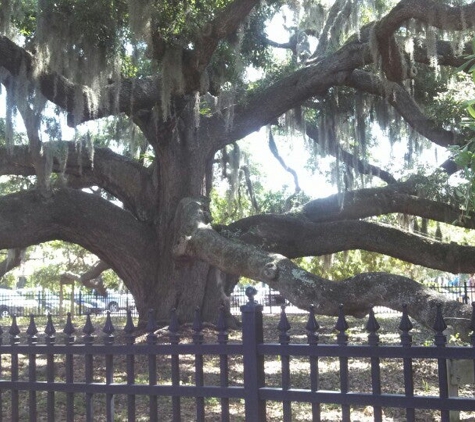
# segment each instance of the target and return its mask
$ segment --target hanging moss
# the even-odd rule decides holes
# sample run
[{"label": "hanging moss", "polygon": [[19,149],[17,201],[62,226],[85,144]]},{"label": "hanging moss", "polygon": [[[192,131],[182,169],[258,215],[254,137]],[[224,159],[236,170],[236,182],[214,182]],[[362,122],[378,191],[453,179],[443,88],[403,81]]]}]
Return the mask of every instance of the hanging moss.
[{"label": "hanging moss", "polygon": [[153,2],[149,0],[128,0],[128,21],[133,37],[136,41],[144,41],[149,42],[151,34],[151,21],[153,6]]},{"label": "hanging moss", "polygon": [[168,47],[161,62],[161,79],[160,83],[161,87],[161,105],[162,117],[165,121],[172,115],[172,95],[181,95],[184,91],[184,86],[185,82],[183,74],[183,70],[182,66],[183,62],[183,51],[180,46]]}]

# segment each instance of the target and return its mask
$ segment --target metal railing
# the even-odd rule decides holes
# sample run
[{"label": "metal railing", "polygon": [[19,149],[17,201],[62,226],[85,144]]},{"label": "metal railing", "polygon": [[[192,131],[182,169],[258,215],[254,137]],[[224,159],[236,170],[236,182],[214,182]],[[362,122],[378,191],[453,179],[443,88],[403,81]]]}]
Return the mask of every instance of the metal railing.
[{"label": "metal railing", "polygon": [[[153,312],[150,313],[143,343],[136,343],[136,332],[130,310],[119,343],[115,337],[115,330],[109,313],[100,336],[94,336],[94,328],[88,314],[80,343],[75,338],[75,331],[70,314],[62,333],[57,338],[51,314],[40,340],[33,315],[26,333],[21,333],[14,316],[7,334],[0,330],[0,421],[78,420],[78,403],[82,401],[81,420],[92,421],[100,417],[108,421],[121,420],[135,421],[140,417],[152,421],[205,420],[208,402],[212,399],[219,408],[220,421],[232,421],[231,400],[240,402],[245,420],[249,422],[265,422],[268,402],[281,402],[281,421],[293,421],[293,403],[309,403],[311,421],[322,420],[322,406],[331,403],[339,407],[342,421],[350,421],[352,406],[371,406],[374,421],[382,421],[384,408],[403,408],[406,421],[417,421],[417,409],[436,409],[442,421],[449,421],[451,412],[475,410],[475,397],[452,397],[453,389],[450,385],[450,364],[459,360],[468,361],[472,372],[475,361],[475,333],[471,338],[471,346],[448,346],[444,331],[446,327],[439,305],[434,326],[434,344],[430,346],[413,346],[411,334],[412,325],[405,308],[400,323],[400,345],[382,345],[378,334],[379,326],[372,311],[367,322],[368,339],[366,344],[354,345],[349,342],[348,327],[342,308],[335,325],[336,344],[320,344],[319,327],[312,307],[305,329],[306,344],[293,344],[289,335],[290,325],[284,308],[278,324],[279,339],[277,343],[264,343],[262,306],[256,303],[251,289],[247,303],[242,306],[242,341],[229,342],[224,309],[220,309],[215,342],[204,342],[202,321],[196,309],[190,343],[181,342],[180,328],[174,310],[166,335],[166,343],[159,342]],[[435,360],[437,371],[437,394],[422,394],[414,387],[417,375],[413,368],[413,361],[420,360]],[[383,361],[398,360],[403,365],[400,377],[402,384],[400,392],[384,392],[382,375]],[[370,387],[367,391],[351,382],[350,361],[356,357],[370,361]],[[327,357],[335,359],[339,382],[338,388],[322,390],[320,362]],[[292,376],[293,360],[307,361],[306,387],[302,387]],[[278,385],[269,385],[266,378],[265,362],[270,360],[280,366],[280,380]],[[213,358],[216,376],[210,384],[205,362]],[[183,418],[183,401],[193,402],[194,416]],[[169,361],[169,373],[165,378],[157,368],[157,362],[164,359]],[[229,362],[232,357],[242,358],[242,364],[235,368],[231,374]],[[182,378],[182,366],[186,363],[192,367],[191,375]],[[471,327],[475,332],[475,304]]]},{"label": "metal railing", "polygon": [[32,314],[36,316],[51,314],[64,316],[69,312],[74,315],[101,314],[110,311],[115,314],[120,314],[125,315],[127,310],[135,310],[135,301],[130,293],[121,293],[111,292],[104,296],[97,293],[85,292],[78,290],[74,294],[70,293],[56,294],[50,291],[41,289],[34,289],[30,290],[24,289],[14,290],[4,289],[0,289],[0,317],[6,317],[14,315],[19,316],[29,316]]}]

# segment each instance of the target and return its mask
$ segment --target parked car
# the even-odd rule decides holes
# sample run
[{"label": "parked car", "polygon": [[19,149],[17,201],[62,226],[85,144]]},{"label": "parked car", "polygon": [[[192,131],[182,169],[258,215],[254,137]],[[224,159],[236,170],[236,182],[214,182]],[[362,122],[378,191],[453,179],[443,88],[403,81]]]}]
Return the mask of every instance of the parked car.
[{"label": "parked car", "polygon": [[19,294],[17,291],[3,288],[0,288],[0,317],[4,318],[13,315],[24,315],[30,312],[34,312],[38,309],[39,305],[37,301],[33,299],[28,299]]},{"label": "parked car", "polygon": [[[288,303],[285,298],[281,295],[279,291],[273,289],[267,288],[257,288],[257,293],[254,297],[254,300],[260,304],[266,306],[279,306],[283,304]],[[245,294],[246,287],[237,286],[231,295],[231,306],[237,306],[245,304],[249,300]]]},{"label": "parked car", "polygon": [[100,299],[105,303],[106,309],[112,312],[116,312],[122,310],[135,310],[135,302],[134,298],[130,293],[114,291],[108,291],[106,296],[100,296]]},{"label": "parked car", "polygon": [[80,306],[80,313],[85,314],[89,313],[94,314],[99,314],[103,313],[106,309],[106,304],[93,293],[85,293],[79,292],[74,294],[74,302]]},{"label": "parked car", "polygon": [[59,312],[60,306],[60,298],[54,293],[51,290],[40,287],[31,287],[27,288],[17,289],[17,292],[21,294],[25,298],[29,300],[35,300],[38,304],[39,308],[41,308],[37,310],[46,314],[51,313],[55,313]]}]

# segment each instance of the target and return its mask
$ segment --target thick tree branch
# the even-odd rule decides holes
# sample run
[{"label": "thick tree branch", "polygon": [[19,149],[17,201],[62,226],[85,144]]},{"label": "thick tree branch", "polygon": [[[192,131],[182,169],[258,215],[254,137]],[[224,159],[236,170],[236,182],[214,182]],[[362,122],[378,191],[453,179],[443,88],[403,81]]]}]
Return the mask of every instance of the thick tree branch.
[{"label": "thick tree branch", "polygon": [[[118,271],[119,276],[132,279],[142,272],[141,268],[144,264],[144,259],[150,252],[153,237],[148,226],[139,222],[128,212],[95,195],[69,189],[57,189],[50,198],[45,199],[32,190],[0,197],[0,249],[19,248],[56,239],[78,244],[95,254]],[[153,259],[149,257],[146,265],[152,265]]]},{"label": "thick tree branch", "polygon": [[[122,79],[104,87],[98,92],[93,92],[89,87],[76,84],[55,71],[47,70],[39,70],[34,56],[4,36],[0,36],[0,65],[10,72],[11,76],[18,77],[22,74],[32,82],[36,81],[43,95],[50,101],[70,114],[68,121],[71,126],[90,120],[117,114],[122,112],[131,115],[143,109],[150,109],[159,102],[160,95],[157,77],[153,77],[137,79]],[[83,103],[83,109],[80,115],[76,115],[79,103]]]},{"label": "thick tree branch", "polygon": [[[417,216],[469,229],[475,229],[475,215],[463,212],[455,206],[419,197],[419,190],[424,191],[424,179],[413,178],[405,182],[401,182],[380,188],[373,188],[361,189],[333,195],[311,201],[301,207],[300,211],[289,213],[289,217],[301,218],[314,223],[348,221],[380,216],[385,214],[398,213]],[[249,232],[252,226],[264,221],[268,216],[251,216],[234,223],[229,227],[236,227]]]},{"label": "thick tree branch", "polygon": [[207,211],[207,203],[199,199],[185,198],[181,203],[177,211],[176,221],[178,234],[175,240],[174,253],[176,259],[190,259],[197,258],[209,263],[228,273],[236,274],[263,281],[281,292],[293,303],[302,308],[307,308],[312,304],[316,305],[316,312],[327,315],[337,315],[340,303],[348,304],[345,311],[349,314],[361,317],[367,313],[371,306],[381,305],[400,310],[404,302],[408,301],[410,315],[428,326],[432,325],[435,317],[435,305],[439,302],[445,303],[444,313],[456,319],[452,320],[458,331],[467,336],[470,322],[470,307],[454,301],[447,301],[444,296],[438,294],[407,278],[390,274],[374,273],[361,274],[352,278],[339,282],[327,280],[305,271],[294,264],[284,256],[264,251],[260,248],[222,237],[212,229],[208,222]]},{"label": "thick tree branch", "polygon": [[364,71],[356,70],[346,79],[344,84],[360,91],[362,91],[385,98],[398,112],[411,127],[419,133],[439,145],[445,147],[455,144],[463,143],[463,139],[451,131],[444,129],[431,120],[425,115],[409,93],[400,85],[395,83],[383,83],[379,77]]},{"label": "thick tree branch", "polygon": [[7,258],[0,263],[0,278],[13,269],[17,267],[21,264],[24,257],[25,249],[21,248],[16,248],[7,250]]},{"label": "thick tree branch", "polygon": [[201,74],[208,65],[220,41],[229,35],[235,32],[244,21],[252,10],[259,2],[258,0],[235,0],[216,16],[214,20],[207,25],[197,39],[195,48],[192,54],[192,59],[196,64],[196,70]]},{"label": "thick tree branch", "polygon": [[292,74],[283,78],[265,90],[250,94],[241,104],[234,107],[234,116],[232,129],[228,130],[227,123],[221,114],[208,119],[204,119],[200,129],[204,136],[210,136],[217,141],[216,150],[222,149],[226,145],[243,138],[261,127],[273,122],[278,117],[290,109],[295,108],[309,98],[325,94],[330,87],[342,84],[349,75],[353,69],[371,62],[371,54],[368,46],[360,43],[353,43],[345,46],[337,52],[314,65],[296,71]]},{"label": "thick tree branch", "polygon": [[[123,202],[124,206],[140,219],[145,221],[151,217],[155,202],[155,194],[153,190],[151,179],[151,172],[135,161],[114,152],[107,148],[95,148],[93,162],[85,148],[79,148],[75,142],[50,142],[44,145],[45,154],[53,154],[53,172],[67,177],[71,186],[79,188],[96,185],[102,188],[118,199]],[[0,147],[0,175],[19,175],[24,176],[35,175],[34,167],[29,148],[25,146],[15,146],[11,148]]]},{"label": "thick tree branch", "polygon": [[101,295],[104,296],[108,293],[107,292],[102,279],[98,277],[106,270],[110,269],[109,265],[103,261],[99,261],[87,271],[82,274],[75,274],[71,272],[66,272],[62,274],[60,278],[62,283],[68,283],[72,281],[77,281],[87,288],[94,289]]},{"label": "thick tree branch", "polygon": [[378,22],[374,25],[375,37],[379,53],[381,56],[383,70],[389,80],[399,82],[407,78],[407,69],[404,63],[404,59],[394,34],[397,29],[403,24],[410,19],[414,19],[442,30],[461,30],[475,26],[475,7],[473,4],[459,7],[452,7],[435,1],[409,0],[403,0]]},{"label": "thick tree branch", "polygon": [[443,243],[407,232],[392,227],[365,221],[344,221],[328,223],[311,223],[304,219],[295,216],[261,215],[253,221],[256,223],[244,230],[240,227],[239,222],[234,223],[229,227],[231,236],[250,244],[259,246],[264,250],[281,254],[289,258],[296,258],[306,256],[319,256],[339,252],[359,249],[379,253],[397,258],[410,263],[453,273],[475,273],[475,247],[460,245],[453,243]]}]

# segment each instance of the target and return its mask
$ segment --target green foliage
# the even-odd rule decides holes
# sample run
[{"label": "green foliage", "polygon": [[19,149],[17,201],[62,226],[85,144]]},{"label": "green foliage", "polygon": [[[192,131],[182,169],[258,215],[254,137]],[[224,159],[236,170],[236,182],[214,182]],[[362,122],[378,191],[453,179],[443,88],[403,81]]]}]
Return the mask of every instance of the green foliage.
[{"label": "green foliage", "polygon": [[16,285],[16,278],[11,272],[4,275],[4,276],[0,278],[0,287],[5,288],[14,288]]},{"label": "green foliage", "polygon": [[152,21],[154,26],[166,42],[174,42],[179,38],[183,41],[191,41],[195,33],[217,14],[219,10],[223,8],[230,3],[230,0],[222,0],[202,1],[198,0],[182,1],[166,1],[157,0],[150,2],[152,5],[151,9],[153,16]]},{"label": "green foliage", "polygon": [[0,194],[5,195],[17,192],[21,190],[31,189],[35,185],[33,177],[11,176],[6,177],[0,177]]},{"label": "green foliage", "polygon": [[361,250],[353,250],[320,257],[306,257],[293,260],[300,266],[306,270],[322,277],[338,281],[353,277],[356,274],[367,272],[385,272],[408,277],[421,282],[426,282],[435,278],[440,272],[415,265],[384,255],[372,252]]},{"label": "green foliage", "polygon": [[[462,123],[469,132],[471,139],[463,145],[450,147],[449,149],[456,164],[462,169],[461,174],[462,181],[455,191],[455,196],[459,199],[464,201],[463,206],[467,212],[473,212],[475,209],[475,123],[475,99],[465,99],[464,104],[469,115],[462,119]],[[472,63],[475,58],[475,53],[467,56],[467,62],[458,70],[467,70],[471,76],[472,84],[475,83],[475,65]],[[472,48],[475,49],[475,37],[472,43]],[[475,95],[472,91],[471,96]],[[466,95],[466,91],[462,91]]]}]

